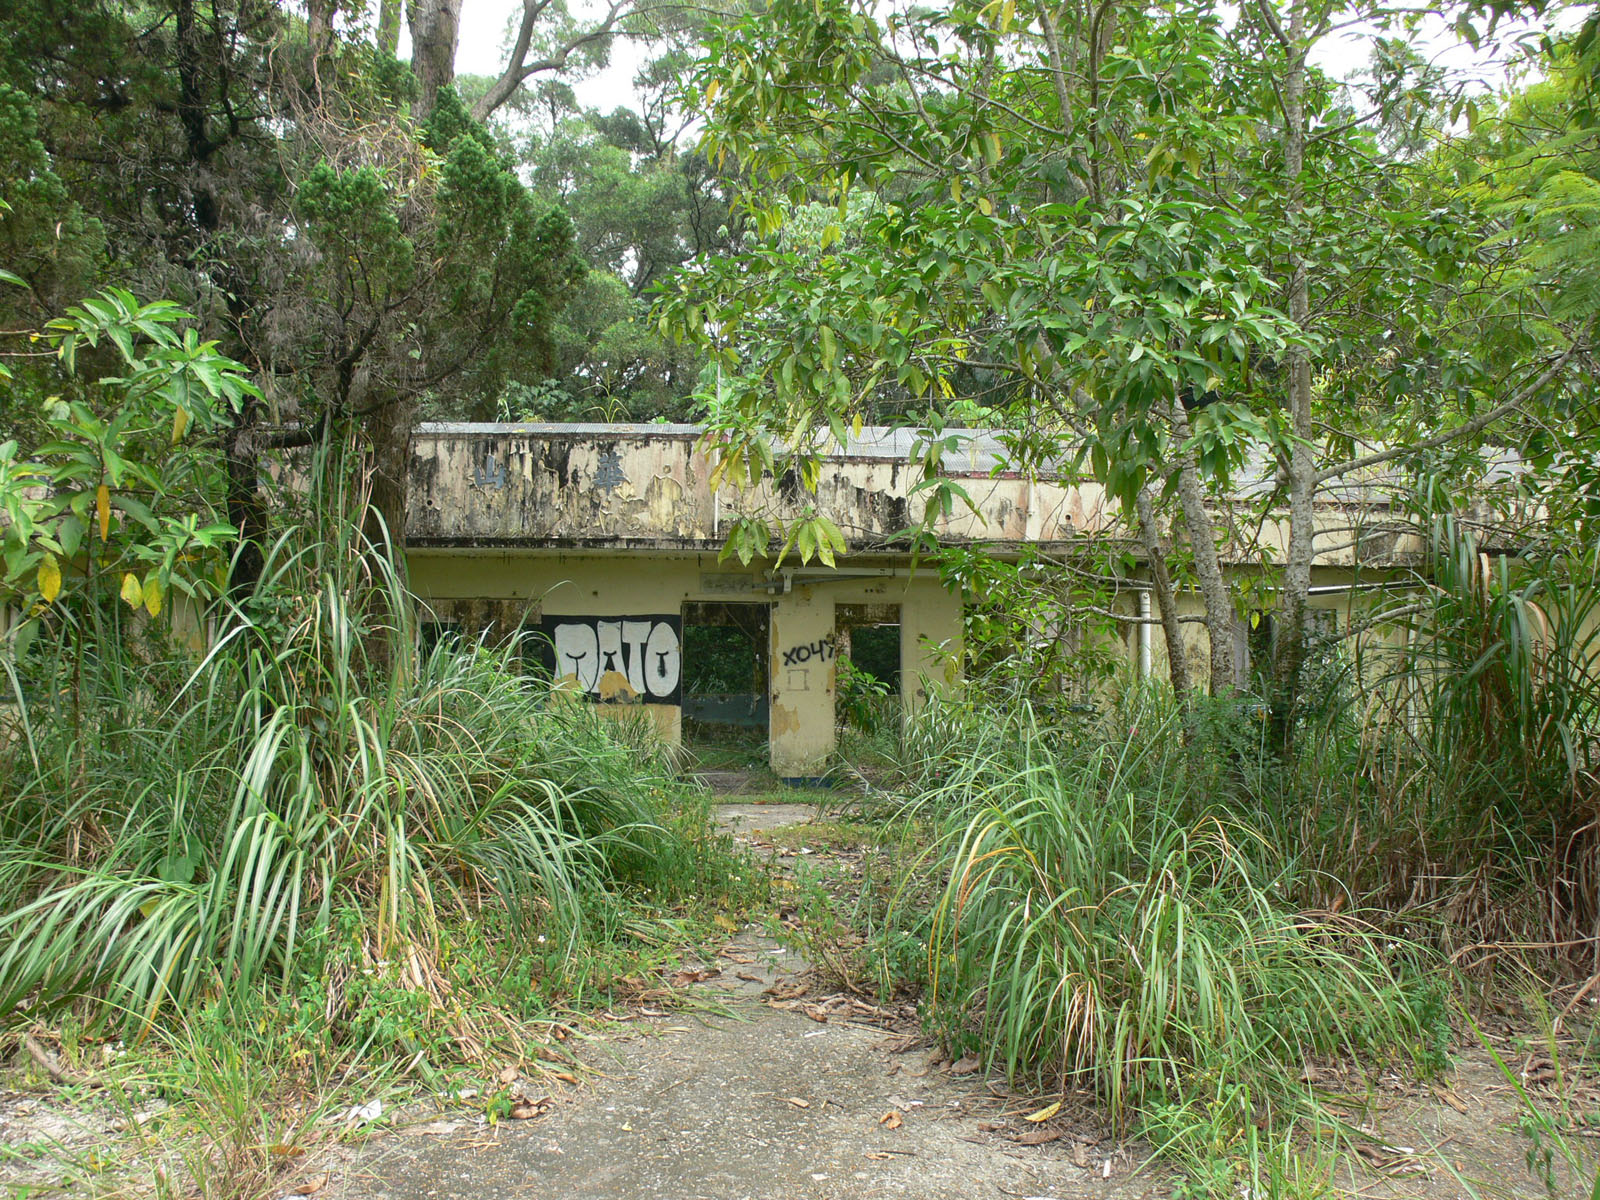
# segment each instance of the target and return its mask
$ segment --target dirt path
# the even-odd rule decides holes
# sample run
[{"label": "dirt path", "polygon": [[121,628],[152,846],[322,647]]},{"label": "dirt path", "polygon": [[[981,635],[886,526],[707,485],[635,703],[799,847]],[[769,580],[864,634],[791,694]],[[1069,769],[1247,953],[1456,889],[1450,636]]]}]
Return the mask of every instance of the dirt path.
[{"label": "dirt path", "polygon": [[[321,1196],[395,1200],[487,1200],[510,1196],[569,1197],[578,1200],[863,1200],[884,1197],[961,1200],[989,1197],[1125,1200],[1166,1194],[1155,1179],[1132,1174],[1133,1160],[1107,1140],[1086,1111],[1034,1126],[1021,1119],[1032,1105],[981,1082],[976,1074],[953,1074],[921,1040],[876,1026],[846,1001],[776,1007],[805,964],[770,940],[747,929],[729,943],[697,989],[727,1012],[724,1016],[647,1015],[634,1032],[592,1049],[588,1057],[598,1076],[551,1099],[550,1111],[536,1119],[487,1127],[434,1122],[377,1139],[337,1171]],[[754,833],[810,819],[809,806],[726,805],[720,817],[734,832]]]},{"label": "dirt path", "polygon": [[[382,1114],[383,1130],[357,1143],[329,1139],[279,1181],[275,1197],[312,1193],[320,1200],[566,1200],[1000,1200],[1153,1200],[1171,1195],[1174,1183],[1160,1167],[1140,1170],[1144,1155],[1114,1143],[1085,1099],[1036,1125],[1023,1119],[1041,1103],[981,1078],[975,1062],[947,1063],[902,1012],[807,990],[806,963],[752,927],[733,935],[712,961],[688,965],[675,982],[683,1004],[618,1013],[618,1027],[584,1044],[582,1083],[540,1082],[531,1119],[487,1122],[482,1095],[458,1105]],[[1550,1193],[1529,1173],[1515,1093],[1477,1044],[1468,1044],[1451,1079],[1422,1086],[1391,1076],[1317,1079],[1330,1107],[1354,1135],[1355,1151],[1290,1166],[1290,1196],[1407,1200],[1578,1195],[1578,1180],[1558,1162]],[[49,1143],[82,1157],[97,1146],[124,1145],[115,1111],[0,1089],[0,1197],[57,1193],[48,1164],[26,1148]],[[719,806],[719,822],[762,854],[803,840],[826,847],[825,824],[795,836],[816,812],[810,805],[737,801]],[[1537,1090],[1555,1071],[1517,1029],[1503,1022],[1489,1032]],[[1586,1070],[1566,1078],[1562,1103],[1600,1114],[1600,1076]],[[75,1188],[54,1171],[62,1193],[100,1195],[99,1188]],[[812,859],[847,860],[849,851],[822,849]]]}]

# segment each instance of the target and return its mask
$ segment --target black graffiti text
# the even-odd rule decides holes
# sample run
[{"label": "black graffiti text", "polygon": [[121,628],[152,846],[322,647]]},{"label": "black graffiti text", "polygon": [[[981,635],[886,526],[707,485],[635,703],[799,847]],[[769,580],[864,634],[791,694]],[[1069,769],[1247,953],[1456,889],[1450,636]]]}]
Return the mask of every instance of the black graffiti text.
[{"label": "black graffiti text", "polygon": [[836,654],[835,644],[829,639],[823,638],[810,643],[801,644],[782,651],[782,661],[784,666],[795,666],[809,662],[814,659],[824,662],[832,660]]}]

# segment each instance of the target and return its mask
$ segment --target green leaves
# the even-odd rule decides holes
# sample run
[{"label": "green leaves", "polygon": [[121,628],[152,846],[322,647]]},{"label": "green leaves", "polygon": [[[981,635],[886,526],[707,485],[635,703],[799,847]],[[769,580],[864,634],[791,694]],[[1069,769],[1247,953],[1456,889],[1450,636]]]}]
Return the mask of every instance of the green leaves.
[{"label": "green leaves", "polygon": [[[101,402],[50,400],[40,421],[46,436],[28,454],[13,440],[0,448],[0,593],[50,604],[62,599],[68,578],[83,589],[104,578],[128,604],[158,616],[170,583],[193,595],[206,591],[210,561],[232,535],[232,527],[201,517],[219,483],[211,448],[181,440],[191,426],[208,433],[225,424],[245,398],[258,394],[241,367],[185,327],[186,313],[169,302],[143,303],[124,289],[108,289],[47,324],[44,335],[66,380]],[[115,349],[119,372],[88,381],[76,379],[81,350],[105,343]]]}]

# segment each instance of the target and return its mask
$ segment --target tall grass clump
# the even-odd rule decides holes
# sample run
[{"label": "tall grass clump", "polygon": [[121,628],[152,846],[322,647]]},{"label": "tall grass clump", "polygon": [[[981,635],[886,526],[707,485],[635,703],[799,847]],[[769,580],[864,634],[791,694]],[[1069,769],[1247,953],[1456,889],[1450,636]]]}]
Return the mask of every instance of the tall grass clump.
[{"label": "tall grass clump", "polygon": [[1136,691],[1094,728],[1045,727],[1026,704],[990,712],[988,722],[962,722],[933,710],[919,718],[932,732],[909,731],[911,745],[951,746],[953,722],[970,730],[958,752],[943,749],[936,770],[925,764],[907,811],[934,822],[941,833],[932,852],[942,889],[925,924],[931,1017],[949,1042],[1037,1088],[1091,1088],[1118,1127],[1139,1130],[1183,1159],[1216,1154],[1247,1131],[1282,1130],[1316,1108],[1303,1081],[1309,1064],[1332,1058],[1404,1063],[1425,1070],[1441,1066],[1449,1032],[1444,988],[1419,977],[1422,952],[1386,937],[1353,914],[1306,908],[1296,899],[1309,892],[1297,846],[1279,841],[1273,823],[1259,821],[1245,762],[1226,762],[1219,775],[1212,746],[1187,741],[1179,708],[1151,693]]},{"label": "tall grass clump", "polygon": [[[418,648],[408,595],[389,563],[345,523],[311,521],[279,536],[253,594],[219,608],[204,657],[174,653],[107,607],[95,638],[82,611],[17,672],[13,729],[0,756],[0,1015],[36,1017],[76,1004],[94,1021],[136,1033],[206,1003],[302,988],[308,971],[329,1029],[354,1018],[352,981],[379,972],[419,1000],[419,1020],[470,1057],[487,1033],[470,1015],[470,993],[502,964],[534,956],[556,974],[579,953],[597,900],[625,886],[671,885],[667,872],[694,870],[693,855],[661,819],[674,786],[661,754],[624,744],[598,716],[521,674],[519,646]],[[462,963],[460,928],[492,928],[491,962]],[[328,497],[325,508],[342,513],[350,497]]]},{"label": "tall grass clump", "polygon": [[1429,930],[1468,961],[1493,961],[1506,944],[1560,971],[1590,974],[1600,968],[1600,794],[1595,783],[1600,724],[1600,584],[1594,555],[1528,562],[1487,555],[1452,516],[1433,519],[1428,558],[1414,591],[1391,600],[1392,619],[1374,619],[1349,658],[1348,699],[1308,729],[1284,789],[1302,811],[1303,836],[1324,869],[1376,904]]}]

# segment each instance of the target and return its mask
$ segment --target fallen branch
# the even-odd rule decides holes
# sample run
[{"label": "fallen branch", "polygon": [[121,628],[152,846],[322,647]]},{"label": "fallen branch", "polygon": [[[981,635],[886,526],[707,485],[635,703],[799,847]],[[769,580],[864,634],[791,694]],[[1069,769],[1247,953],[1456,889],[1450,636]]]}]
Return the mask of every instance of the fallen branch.
[{"label": "fallen branch", "polygon": [[25,1034],[22,1039],[22,1047],[33,1061],[56,1083],[97,1086],[97,1082],[93,1075],[77,1072],[64,1064],[59,1055],[42,1044],[31,1034]]}]

